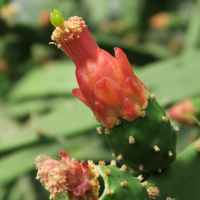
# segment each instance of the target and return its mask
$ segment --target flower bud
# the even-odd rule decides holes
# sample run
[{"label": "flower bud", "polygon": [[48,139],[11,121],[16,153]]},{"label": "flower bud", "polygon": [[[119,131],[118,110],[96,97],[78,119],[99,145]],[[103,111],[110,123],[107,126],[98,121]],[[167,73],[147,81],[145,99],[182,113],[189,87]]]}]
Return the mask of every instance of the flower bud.
[{"label": "flower bud", "polygon": [[120,117],[128,121],[133,121],[141,115],[142,110],[148,106],[148,101],[149,95],[146,86],[136,77],[126,56],[120,48],[114,48],[115,54],[115,58],[107,52],[99,48],[99,47],[90,33],[84,21],[78,17],[72,17],[67,21],[65,21],[63,25],[56,28],[52,35],[52,40],[56,41],[58,47],[65,53],[66,53],[76,66],[76,77],[80,88],[76,88],[71,92],[93,111],[93,113],[97,120],[102,122],[105,127],[110,128],[114,127],[116,122]]},{"label": "flower bud", "polygon": [[169,109],[169,114],[170,118],[174,120],[187,125],[191,125],[195,124],[195,122],[192,118],[193,114],[194,116],[195,107],[193,102],[192,99],[186,99],[181,102],[174,105]]}]

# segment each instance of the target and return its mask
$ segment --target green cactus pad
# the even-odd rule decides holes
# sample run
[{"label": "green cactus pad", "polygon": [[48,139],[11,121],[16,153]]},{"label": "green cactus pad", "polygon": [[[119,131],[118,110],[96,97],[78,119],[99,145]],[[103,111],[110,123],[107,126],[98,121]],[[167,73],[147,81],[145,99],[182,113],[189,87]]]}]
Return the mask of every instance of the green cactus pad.
[{"label": "green cactus pad", "polygon": [[157,174],[153,174],[148,180],[147,183],[148,181],[147,189],[151,188],[152,187],[156,187],[160,190],[159,195],[156,199],[157,200],[162,200],[166,199],[173,200],[196,200],[200,199],[199,183],[200,175],[200,138],[199,140],[192,144],[188,147],[181,153],[177,156],[178,160],[173,163],[169,168],[164,171],[162,175]]},{"label": "green cactus pad", "polygon": [[60,11],[56,9],[54,9],[52,13],[51,11],[50,18],[51,22],[55,27],[59,27],[64,24],[64,19]]},{"label": "green cactus pad", "polygon": [[[124,199],[127,200],[131,199],[138,200],[150,200],[149,196],[145,187],[143,187],[141,183],[138,179],[139,178],[134,177],[130,174],[121,170],[115,166],[111,165],[107,165],[109,166],[104,166],[102,167],[96,166],[100,174],[100,176],[103,180],[104,185],[100,186],[104,188],[103,194],[99,197],[99,200],[120,200]],[[110,170],[110,174],[106,173],[106,171],[109,172]],[[124,186],[123,182],[124,183],[126,184]]]},{"label": "green cactus pad", "polygon": [[166,116],[164,111],[157,102],[156,100],[150,97],[149,101],[148,106],[145,110],[145,117],[140,117],[135,120],[131,122],[121,119],[120,118],[121,124],[117,125],[109,130],[102,126],[101,127],[101,131],[103,136],[105,140],[114,152],[116,157],[121,161],[126,164],[134,170],[138,171],[149,172],[161,171],[168,166],[175,160],[176,154],[176,132],[172,126],[169,120],[166,121],[161,118]]}]

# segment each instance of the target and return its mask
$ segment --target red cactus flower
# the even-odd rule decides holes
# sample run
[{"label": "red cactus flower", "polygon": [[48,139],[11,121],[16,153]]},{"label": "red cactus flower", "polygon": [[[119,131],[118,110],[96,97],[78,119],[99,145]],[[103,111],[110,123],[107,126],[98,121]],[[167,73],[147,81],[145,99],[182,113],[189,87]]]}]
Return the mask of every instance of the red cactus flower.
[{"label": "red cactus flower", "polygon": [[196,122],[192,119],[191,115],[192,116],[195,110],[194,104],[192,100],[193,99],[186,99],[181,102],[172,106],[169,110],[169,114],[170,118],[181,123],[188,125],[192,125]]},{"label": "red cactus flower", "polygon": [[147,107],[149,95],[146,86],[136,77],[126,56],[120,48],[114,48],[115,54],[115,58],[107,52],[99,48],[99,47],[90,33],[87,28],[84,21],[78,17],[71,17],[70,19],[60,26],[56,28],[52,35],[52,40],[56,41],[58,47],[65,53],[66,53],[76,66],[76,77],[80,88],[76,88],[71,92],[92,110],[94,115],[98,121],[101,121],[104,126],[108,128],[112,128],[118,119],[122,118],[128,121],[132,121],[141,115],[141,111]]},{"label": "red cactus flower", "polygon": [[98,198],[99,184],[97,178],[99,174],[95,167],[89,166],[82,160],[80,164],[76,159],[69,157],[65,151],[60,151],[60,155],[62,160],[55,159],[47,155],[41,155],[36,158],[36,168],[38,171],[36,179],[40,179],[41,182],[45,187],[51,194],[49,199],[53,199],[57,197],[65,191],[67,190],[69,199],[79,199],[74,197],[82,196],[87,195],[92,196],[94,200]]}]

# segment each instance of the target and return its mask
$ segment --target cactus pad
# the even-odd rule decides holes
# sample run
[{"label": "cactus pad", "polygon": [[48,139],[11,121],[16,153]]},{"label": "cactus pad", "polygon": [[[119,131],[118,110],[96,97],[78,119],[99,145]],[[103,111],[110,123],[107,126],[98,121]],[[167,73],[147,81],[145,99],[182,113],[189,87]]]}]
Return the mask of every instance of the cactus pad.
[{"label": "cactus pad", "polygon": [[99,182],[105,184],[100,186],[104,188],[104,190],[102,194],[99,198],[99,200],[118,200],[124,199],[129,200],[127,199],[142,200],[150,200],[149,196],[145,187],[143,187],[141,183],[138,179],[127,172],[123,171],[115,166],[111,165],[107,165],[109,166],[104,166],[102,167],[98,166],[96,167],[99,173],[100,173],[100,177],[104,180]]},{"label": "cactus pad", "polygon": [[103,136],[105,140],[113,150],[116,158],[126,164],[134,170],[148,172],[153,172],[157,171],[161,173],[162,169],[166,168],[169,164],[173,162],[176,156],[175,147],[176,149],[176,129],[173,128],[164,111],[157,102],[156,100],[150,97],[148,101],[148,107],[143,111],[144,115],[131,122],[125,120],[121,119],[119,124],[110,129],[101,126],[101,131]]},{"label": "cactus pad", "polygon": [[177,199],[186,200],[190,199],[191,200],[195,200],[200,199],[200,193],[198,187],[199,183],[200,171],[199,167],[200,165],[200,139],[188,147],[181,153],[177,156],[178,160],[174,162],[171,166],[162,173],[162,175],[157,174],[153,174],[148,180],[148,183],[147,188],[156,187],[159,189],[160,193],[156,200],[161,200],[165,199],[169,200],[173,200]]}]

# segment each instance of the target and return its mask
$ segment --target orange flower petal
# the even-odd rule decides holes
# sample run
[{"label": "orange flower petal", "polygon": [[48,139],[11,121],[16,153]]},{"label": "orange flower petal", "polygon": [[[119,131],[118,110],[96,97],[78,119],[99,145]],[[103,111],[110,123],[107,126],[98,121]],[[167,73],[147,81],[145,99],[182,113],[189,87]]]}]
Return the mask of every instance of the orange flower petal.
[{"label": "orange flower petal", "polygon": [[139,105],[138,105],[130,99],[128,98],[127,97],[124,101],[122,110],[120,114],[121,117],[122,115],[122,118],[128,121],[132,121],[139,117],[141,112]]},{"label": "orange flower petal", "polygon": [[85,98],[90,106],[91,109],[94,109],[94,100],[93,85],[91,85],[90,81],[87,75],[87,73],[85,69],[80,67],[77,67],[76,70],[76,75],[79,86],[80,89],[82,93]]},{"label": "orange flower petal", "polygon": [[126,56],[123,51],[119,48],[114,48],[115,54],[115,58],[116,58],[118,62],[122,73],[125,79],[129,77],[133,78],[134,80],[134,75],[131,65],[128,60]]},{"label": "orange flower petal", "polygon": [[110,128],[114,127],[115,125],[115,123],[118,118],[118,113],[113,109],[106,106],[99,102],[95,102],[95,107],[96,113],[101,120],[102,123],[105,127]]},{"label": "orange flower petal", "polygon": [[106,77],[110,78],[115,81],[119,83],[122,83],[124,78],[123,77],[122,73],[120,69],[120,67],[116,59],[111,55],[107,52],[101,49],[100,49],[98,53],[97,66],[97,68],[98,80],[103,79],[101,78]]},{"label": "orange flower petal", "polygon": [[72,90],[73,95],[75,96],[80,100],[87,106],[90,107],[87,101],[83,95],[80,89],[78,88],[76,88]]},{"label": "orange flower petal", "polygon": [[139,105],[140,105],[141,109],[143,109],[147,107],[148,105],[148,100],[146,98],[146,94],[142,92],[139,84],[137,84],[139,83],[134,81],[130,78],[127,78],[124,85],[123,90],[123,96],[126,98],[132,99],[131,100]]},{"label": "orange flower petal", "polygon": [[122,104],[121,93],[121,89],[120,85],[109,78],[105,77],[96,83],[94,87],[95,99],[98,100],[107,106],[112,108],[118,110],[121,108]]}]

